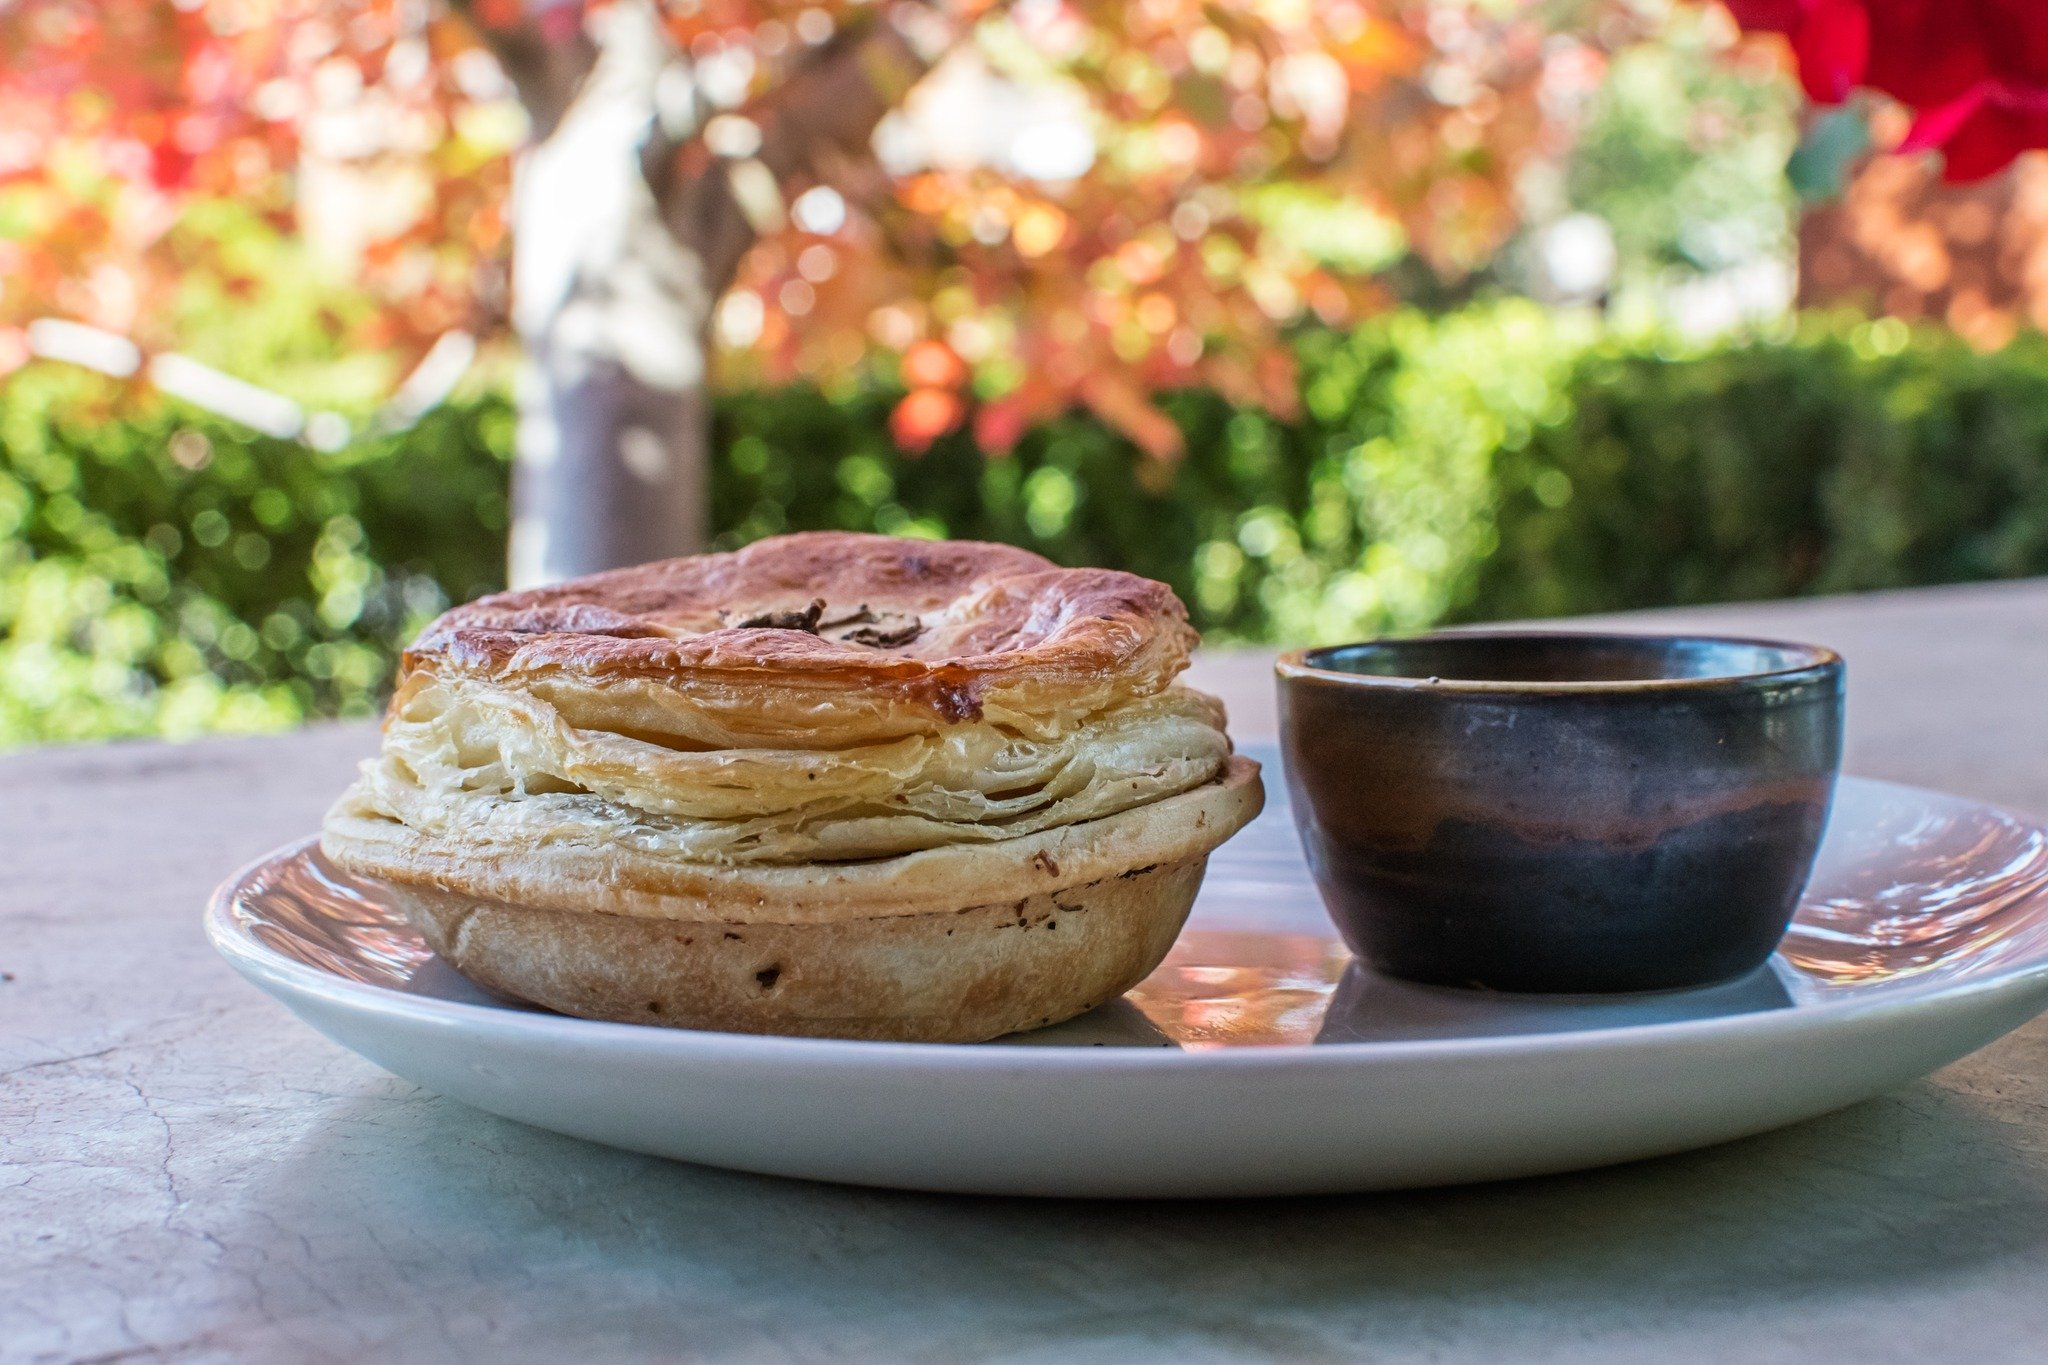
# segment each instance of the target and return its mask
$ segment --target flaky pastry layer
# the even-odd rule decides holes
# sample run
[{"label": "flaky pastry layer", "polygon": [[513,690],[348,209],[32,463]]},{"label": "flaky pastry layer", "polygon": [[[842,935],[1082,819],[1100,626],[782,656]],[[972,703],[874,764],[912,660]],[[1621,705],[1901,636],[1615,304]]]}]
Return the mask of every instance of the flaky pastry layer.
[{"label": "flaky pastry layer", "polygon": [[1035,740],[982,721],[834,751],[774,748],[677,750],[637,737],[573,726],[547,699],[500,684],[423,675],[410,680],[393,705],[380,758],[370,763],[338,809],[353,815],[393,820],[433,837],[518,846],[577,841],[695,862],[773,864],[869,859],[957,843],[988,843],[1118,812],[1199,786],[1220,773],[1230,753],[1219,702],[1179,686],[1090,717],[1055,739]]},{"label": "flaky pastry layer", "polygon": [[363,816],[343,805],[330,814],[322,834],[322,851],[344,869],[416,886],[535,908],[693,923],[850,924],[863,920],[950,913],[1015,897],[1055,893],[1205,856],[1258,814],[1264,799],[1257,763],[1235,754],[1217,778],[1194,789],[1112,815],[987,844],[954,844],[871,861],[785,865],[724,865],[689,861],[577,837],[540,844],[431,836],[389,819]]}]

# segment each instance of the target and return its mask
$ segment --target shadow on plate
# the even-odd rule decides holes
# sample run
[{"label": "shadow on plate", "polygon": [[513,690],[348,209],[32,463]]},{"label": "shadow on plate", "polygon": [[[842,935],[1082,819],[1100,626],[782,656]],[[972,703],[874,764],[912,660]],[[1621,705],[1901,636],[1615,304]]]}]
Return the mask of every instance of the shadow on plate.
[{"label": "shadow on plate", "polygon": [[1457,990],[1403,982],[1377,975],[1353,963],[1340,979],[1316,1036],[1317,1043],[1360,1043],[1545,1034],[1683,1022],[1790,1008],[1794,1002],[1773,963],[1738,979],[1712,987],[1615,997],[1511,995]]}]

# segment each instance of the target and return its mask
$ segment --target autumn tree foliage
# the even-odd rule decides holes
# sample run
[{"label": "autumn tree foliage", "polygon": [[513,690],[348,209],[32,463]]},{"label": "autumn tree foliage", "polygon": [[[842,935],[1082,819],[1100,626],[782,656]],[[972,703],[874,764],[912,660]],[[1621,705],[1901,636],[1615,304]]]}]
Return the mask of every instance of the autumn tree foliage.
[{"label": "autumn tree foliage", "polygon": [[[1494,0],[933,0],[0,0],[0,367],[33,317],[73,318],[169,347],[157,301],[175,280],[208,267],[171,230],[193,203],[229,199],[285,221],[323,212],[364,218],[361,278],[383,303],[364,342],[420,350],[448,330],[518,332],[531,363],[523,404],[514,572],[531,581],[694,548],[705,536],[703,478],[715,336],[738,352],[726,361],[765,379],[853,370],[878,349],[896,355],[907,391],[893,429],[912,452],[961,422],[998,455],[1035,419],[1079,403],[1129,434],[1166,477],[1181,439],[1149,395],[1194,382],[1285,412],[1297,399],[1282,330],[1305,315],[1340,323],[1381,302],[1363,240],[1384,240],[1449,278],[1485,261],[1513,228],[1517,177],[1530,159],[1557,151],[1558,120],[1602,38],[1625,31],[1625,5]],[[972,117],[1005,137],[964,154],[933,135]],[[1586,41],[1558,41],[1559,16]]]},{"label": "autumn tree foliage", "polygon": [[489,57],[449,18],[423,20],[402,4],[251,3],[199,4],[151,0],[16,0],[0,4],[0,328],[47,316],[79,320],[132,337],[151,350],[175,346],[167,303],[181,279],[210,274],[241,290],[259,286],[228,262],[201,254],[212,244],[174,231],[194,204],[228,200],[289,228],[299,213],[299,169],[314,160],[379,178],[379,193],[396,208],[362,259],[364,282],[388,305],[357,343],[418,351],[449,327],[491,328],[502,310],[510,140],[487,126],[504,85]]}]

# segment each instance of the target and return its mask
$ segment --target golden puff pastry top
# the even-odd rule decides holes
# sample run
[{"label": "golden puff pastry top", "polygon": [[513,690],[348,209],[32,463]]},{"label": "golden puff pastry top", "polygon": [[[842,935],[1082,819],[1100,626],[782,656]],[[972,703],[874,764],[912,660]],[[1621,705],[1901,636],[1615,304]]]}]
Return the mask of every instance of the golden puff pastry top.
[{"label": "golden puff pastry top", "polygon": [[852,533],[818,532],[770,538],[735,552],[671,560],[484,598],[444,614],[405,655],[406,675],[472,679],[516,688],[549,702],[572,724],[715,748],[767,743],[824,748],[903,737],[962,722],[988,722],[1045,738],[1118,702],[1158,694],[1184,666],[1196,637],[1176,596],[1163,584],[1114,570],[1063,569],[1021,548],[974,542],[926,542]]}]

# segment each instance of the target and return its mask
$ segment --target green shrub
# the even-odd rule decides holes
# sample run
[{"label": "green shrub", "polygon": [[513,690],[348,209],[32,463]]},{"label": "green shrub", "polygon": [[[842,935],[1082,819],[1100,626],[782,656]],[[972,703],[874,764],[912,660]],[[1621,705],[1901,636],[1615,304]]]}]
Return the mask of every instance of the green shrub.
[{"label": "green shrub", "polygon": [[[1436,317],[1395,313],[1350,333],[1301,336],[1303,417],[1287,423],[1195,391],[1165,397],[1188,442],[1174,469],[1149,464],[1122,438],[1080,415],[1044,424],[1005,457],[986,458],[960,433],[909,459],[887,437],[891,393],[753,392],[720,399],[713,509],[722,545],[790,529],[834,527],[1011,540],[1063,562],[1122,566],[1172,583],[1212,641],[1328,640],[1439,623],[2048,573],[2048,341],[2030,336],[1991,356],[1893,322],[1811,317],[1786,334],[1702,348],[1603,332],[1588,319],[1503,302]],[[311,715],[366,715],[383,695],[401,642],[442,606],[498,586],[513,419],[505,398],[486,392],[439,411],[410,432],[324,455],[131,394],[78,372],[35,365],[0,387],[0,742],[278,727]]]},{"label": "green shrub", "polygon": [[278,728],[310,715],[368,715],[389,685],[396,644],[450,602],[499,585],[506,518],[504,459],[511,440],[510,410],[496,397],[437,412],[402,438],[366,442],[342,454],[321,454],[164,404],[138,401],[84,372],[37,365],[12,377],[0,398],[0,742]]},{"label": "green shrub", "polygon": [[1866,590],[2048,573],[2048,340],[2032,334],[1988,356],[1939,331],[1910,332],[1899,322],[1809,317],[1792,336],[1673,356],[1611,337],[1588,349],[1574,366],[1566,420],[1539,428],[1527,445],[1501,452],[1495,471],[1499,544],[1457,616],[1505,618]]}]

